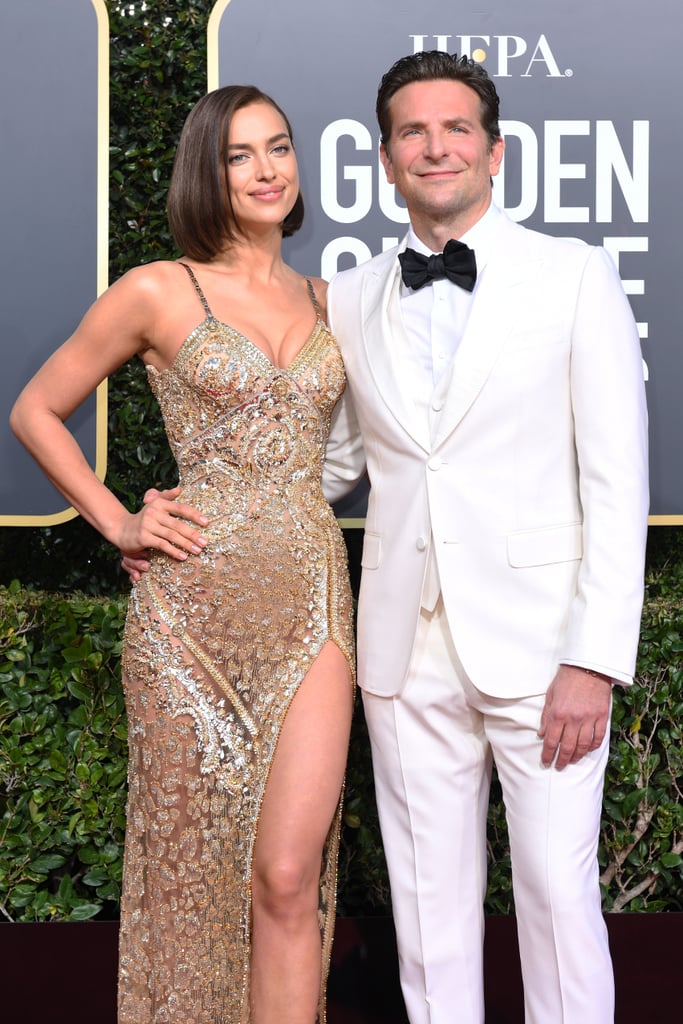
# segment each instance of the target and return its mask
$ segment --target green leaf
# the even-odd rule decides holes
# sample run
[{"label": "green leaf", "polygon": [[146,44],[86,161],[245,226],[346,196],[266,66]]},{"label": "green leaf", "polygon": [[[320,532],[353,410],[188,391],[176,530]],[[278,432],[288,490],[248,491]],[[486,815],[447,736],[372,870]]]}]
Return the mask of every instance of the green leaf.
[{"label": "green leaf", "polygon": [[81,903],[72,909],[68,916],[68,920],[75,921],[82,921],[90,919],[96,916],[101,911],[101,905],[97,903]]},{"label": "green leaf", "polygon": [[39,874],[47,874],[51,871],[63,866],[65,862],[65,858],[57,854],[44,854],[29,863],[29,870],[34,873]]}]

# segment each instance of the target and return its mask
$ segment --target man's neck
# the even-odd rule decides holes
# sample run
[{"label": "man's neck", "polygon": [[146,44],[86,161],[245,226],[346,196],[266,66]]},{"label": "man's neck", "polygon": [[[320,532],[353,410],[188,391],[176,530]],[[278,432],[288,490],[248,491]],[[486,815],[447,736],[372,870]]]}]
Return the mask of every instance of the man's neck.
[{"label": "man's neck", "polygon": [[411,212],[411,225],[415,234],[425,246],[435,253],[442,252],[447,242],[452,239],[459,239],[479,222],[487,212],[491,204],[491,195],[485,206],[473,210],[468,210],[463,216],[456,216],[447,220],[426,218],[418,213]]}]

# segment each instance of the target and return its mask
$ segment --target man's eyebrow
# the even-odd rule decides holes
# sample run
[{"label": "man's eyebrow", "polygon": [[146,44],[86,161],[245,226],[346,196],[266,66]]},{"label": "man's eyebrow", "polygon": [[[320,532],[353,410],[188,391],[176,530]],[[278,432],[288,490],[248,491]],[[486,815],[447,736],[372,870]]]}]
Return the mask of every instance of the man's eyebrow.
[{"label": "man's eyebrow", "polygon": [[404,130],[407,128],[420,127],[424,127],[424,122],[417,119],[413,119],[401,123],[396,127],[400,130]]},{"label": "man's eyebrow", "polygon": [[[461,125],[472,129],[476,123],[465,117],[457,116],[442,119],[441,124],[446,126]],[[402,131],[413,128],[422,128],[426,125],[425,121],[418,119],[411,119],[396,126],[396,131]]]},{"label": "man's eyebrow", "polygon": [[459,116],[454,117],[445,119],[443,122],[444,124],[449,126],[454,125],[461,125],[465,127],[472,128],[475,126],[475,122],[473,122],[469,119],[465,117]]}]

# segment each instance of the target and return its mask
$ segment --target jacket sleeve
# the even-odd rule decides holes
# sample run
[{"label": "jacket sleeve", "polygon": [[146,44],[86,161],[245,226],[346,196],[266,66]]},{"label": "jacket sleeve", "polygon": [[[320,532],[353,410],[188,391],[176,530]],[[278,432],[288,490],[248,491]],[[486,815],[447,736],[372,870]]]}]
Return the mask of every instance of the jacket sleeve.
[{"label": "jacket sleeve", "polygon": [[352,491],[363,475],[365,468],[365,457],[359,428],[348,387],[333,411],[330,434],[327,444],[323,471],[322,486],[324,494],[329,503],[333,503]]},{"label": "jacket sleeve", "polygon": [[[571,343],[571,396],[583,521],[583,554],[576,593],[572,603],[561,661],[589,666],[621,682],[630,683],[635,667],[643,593],[643,581],[648,505],[647,417],[642,356],[634,318],[614,264],[604,249],[594,248],[587,259],[577,297]],[[615,644],[619,650],[618,659],[614,657]]]},{"label": "jacket sleeve", "polygon": [[[351,492],[364,474],[366,463],[359,426],[348,385],[332,415],[330,434],[327,443],[322,482],[323,493],[330,503],[337,501]],[[343,359],[344,347],[340,334],[344,333],[345,314],[350,311],[344,309],[344,291],[341,279],[343,275],[336,274],[330,281],[327,294],[327,310],[330,327],[338,342]]]}]

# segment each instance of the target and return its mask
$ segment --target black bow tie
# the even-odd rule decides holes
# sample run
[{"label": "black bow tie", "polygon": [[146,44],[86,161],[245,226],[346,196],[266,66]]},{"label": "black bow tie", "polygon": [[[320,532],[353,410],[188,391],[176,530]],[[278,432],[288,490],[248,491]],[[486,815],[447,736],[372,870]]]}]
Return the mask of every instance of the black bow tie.
[{"label": "black bow tie", "polygon": [[401,266],[402,279],[406,286],[416,290],[433,281],[444,277],[468,291],[472,292],[476,279],[477,271],[474,251],[465,244],[456,240],[450,240],[446,245],[442,254],[425,256],[409,248],[398,255]]}]

